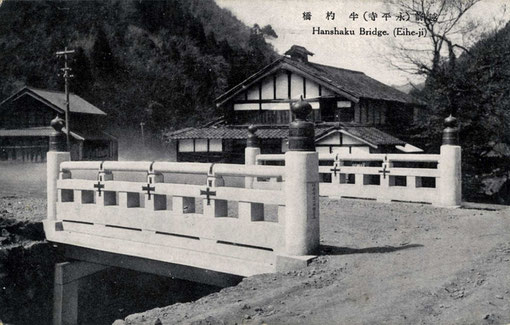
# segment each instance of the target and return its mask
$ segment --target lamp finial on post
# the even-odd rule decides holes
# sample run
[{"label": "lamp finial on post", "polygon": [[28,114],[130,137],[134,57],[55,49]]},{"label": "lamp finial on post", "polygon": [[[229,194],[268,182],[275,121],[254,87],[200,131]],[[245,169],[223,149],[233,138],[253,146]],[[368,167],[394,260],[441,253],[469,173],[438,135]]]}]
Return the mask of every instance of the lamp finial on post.
[{"label": "lamp finial on post", "polygon": [[260,147],[260,142],[258,137],[256,134],[258,127],[254,125],[250,125],[248,128],[249,136],[248,134],[247,143],[247,147],[258,148]]},{"label": "lamp finial on post", "polygon": [[289,151],[315,151],[315,139],[314,124],[306,120],[308,115],[312,112],[312,107],[301,95],[301,99],[291,105],[291,111],[296,117],[295,121],[291,122],[289,128]]},{"label": "lamp finial on post", "polygon": [[445,129],[443,130],[442,143],[444,145],[459,145],[460,141],[459,140],[459,130],[457,126],[457,119],[451,115],[444,120]]},{"label": "lamp finial on post", "polygon": [[438,186],[439,190],[439,194],[438,205],[446,207],[456,207],[461,205],[462,199],[462,171],[461,164],[462,160],[461,153],[461,148],[459,144],[459,131],[456,118],[451,115],[444,120],[445,129],[443,131],[442,145],[440,148],[440,156],[438,168],[439,170],[439,182]]},{"label": "lamp finial on post", "polygon": [[63,119],[57,115],[51,122],[50,124],[54,130],[50,136],[49,147],[49,151],[63,152],[67,152],[66,145],[66,139],[64,134],[62,131],[65,123]]}]

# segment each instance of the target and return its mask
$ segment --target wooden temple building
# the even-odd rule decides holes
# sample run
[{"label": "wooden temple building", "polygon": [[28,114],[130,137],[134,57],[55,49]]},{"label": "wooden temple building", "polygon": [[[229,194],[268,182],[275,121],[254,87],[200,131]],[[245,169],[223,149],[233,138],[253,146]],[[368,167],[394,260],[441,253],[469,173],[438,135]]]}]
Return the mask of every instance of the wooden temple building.
[{"label": "wooden temple building", "polygon": [[254,124],[258,126],[257,136],[262,140],[261,147],[262,153],[284,153],[287,149],[288,125],[292,118],[289,106],[302,96],[312,105],[313,111],[310,118],[315,122],[316,150],[320,153],[350,153],[363,151],[369,153],[419,152],[422,150],[400,140],[398,134],[392,135],[385,131],[390,128],[399,129],[399,125],[410,126],[422,105],[409,95],[380,82],[360,72],[310,62],[308,58],[312,53],[303,47],[294,45],[283,56],[217,98],[216,105],[221,119],[203,127],[188,128],[168,133],[166,135],[178,161],[224,161],[237,162],[243,160],[243,152],[248,134],[247,125]]},{"label": "wooden temple building", "polygon": [[[45,160],[49,144],[49,137],[53,130],[49,123],[58,115],[64,117],[66,106],[66,95],[62,92],[44,90],[28,87],[24,87],[0,103],[0,160],[12,160],[32,162],[41,162]],[[75,94],[70,94],[71,144],[71,160],[117,160],[118,154],[118,144],[116,138],[104,132],[106,113]]]}]

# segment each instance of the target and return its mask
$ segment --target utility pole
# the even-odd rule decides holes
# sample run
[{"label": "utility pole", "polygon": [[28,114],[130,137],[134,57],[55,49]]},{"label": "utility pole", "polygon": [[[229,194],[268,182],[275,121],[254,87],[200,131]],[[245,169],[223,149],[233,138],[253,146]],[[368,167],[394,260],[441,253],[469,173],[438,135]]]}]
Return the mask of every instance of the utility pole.
[{"label": "utility pole", "polygon": [[65,126],[67,131],[66,134],[67,149],[70,153],[71,150],[70,135],[71,130],[70,125],[70,114],[69,91],[69,78],[71,78],[74,76],[69,74],[71,69],[68,65],[68,56],[76,52],[73,50],[68,50],[66,46],[65,50],[56,52],[57,57],[64,56],[65,66],[60,70],[64,71],[63,76],[65,80],[65,89],[66,101],[65,122]]},{"label": "utility pole", "polygon": [[143,121],[140,124],[141,130],[142,144],[145,151],[145,142],[144,131],[144,127],[145,123]]}]

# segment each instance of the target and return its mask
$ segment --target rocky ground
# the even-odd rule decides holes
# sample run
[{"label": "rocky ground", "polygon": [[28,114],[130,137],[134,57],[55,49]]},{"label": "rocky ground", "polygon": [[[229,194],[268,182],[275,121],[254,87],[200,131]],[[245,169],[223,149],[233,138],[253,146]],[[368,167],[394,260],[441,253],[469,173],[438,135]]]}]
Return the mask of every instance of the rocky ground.
[{"label": "rocky ground", "polygon": [[348,200],[334,201],[323,199],[321,203],[321,255],[309,267],[282,274],[268,274],[247,278],[235,287],[227,288],[190,303],[172,305],[129,316],[117,324],[369,324],[510,324],[510,209],[491,211],[476,209],[444,209],[421,205],[403,204],[382,204],[373,202]]}]

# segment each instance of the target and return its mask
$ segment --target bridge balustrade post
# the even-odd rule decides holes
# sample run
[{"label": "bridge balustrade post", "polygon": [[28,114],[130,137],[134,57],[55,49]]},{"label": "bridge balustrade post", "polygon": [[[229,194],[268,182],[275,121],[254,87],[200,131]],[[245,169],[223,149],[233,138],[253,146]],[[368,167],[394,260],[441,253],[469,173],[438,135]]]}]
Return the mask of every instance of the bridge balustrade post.
[{"label": "bridge balustrade post", "polygon": [[70,153],[66,151],[66,139],[62,129],[64,126],[64,121],[58,116],[50,122],[54,130],[50,136],[49,145],[49,150],[46,157],[47,157],[47,220],[56,220],[56,205],[58,196],[57,183],[60,172],[60,163],[71,160]]},{"label": "bridge balustrade post", "polygon": [[[257,165],[257,157],[261,152],[259,139],[256,134],[257,127],[251,124],[248,128],[249,134],[247,140],[247,145],[245,149],[245,165]],[[255,177],[245,177],[245,188],[252,189],[255,181]]]},{"label": "bridge balustrade post", "polygon": [[[260,141],[256,134],[257,128],[255,125],[249,125],[248,130],[249,134],[247,140],[247,145],[245,149],[245,165],[253,166],[257,165],[257,156],[261,154],[260,145]],[[239,216],[240,220],[247,222],[260,221],[264,219],[264,205],[261,203],[248,202],[244,202],[240,201],[238,206]],[[245,189],[253,189],[256,177],[245,177]]]},{"label": "bridge balustrade post", "polygon": [[149,169],[147,177],[147,186],[142,189],[147,192],[144,194],[145,200],[145,208],[152,211],[165,210],[167,206],[167,199],[166,195],[162,195],[154,194],[150,191],[154,191],[156,189],[157,183],[164,183],[164,175],[160,173],[155,173]]},{"label": "bridge balustrade post", "polygon": [[461,205],[462,195],[462,184],[461,161],[461,147],[459,144],[459,131],[457,125],[457,119],[450,115],[449,117],[445,119],[445,128],[443,132],[443,141],[440,150],[439,171],[440,175],[439,180],[439,205],[446,207],[457,207]]},{"label": "bridge balustrade post", "polygon": [[318,250],[320,241],[319,224],[319,191],[318,154],[315,150],[314,124],[305,120],[312,110],[311,105],[302,99],[290,106],[292,111],[296,118],[289,126],[289,150],[285,154],[285,224],[285,254],[290,255],[309,255],[314,253]]},{"label": "bridge balustrade post", "polygon": [[211,166],[210,170],[207,177],[207,185],[206,190],[201,192],[201,193],[207,197],[203,199],[203,211],[204,215],[212,217],[226,217],[228,214],[228,200],[222,200],[216,199],[213,197],[217,194],[214,189],[216,187],[220,187],[225,185],[223,177],[215,176]]},{"label": "bridge balustrade post", "polygon": [[98,173],[97,182],[98,182],[95,186],[99,190],[95,191],[96,203],[101,206],[116,205],[116,196],[115,192],[108,192],[100,189],[104,187],[104,182],[113,180],[113,175],[110,171],[106,171],[101,169]]}]

